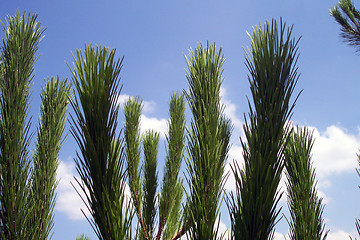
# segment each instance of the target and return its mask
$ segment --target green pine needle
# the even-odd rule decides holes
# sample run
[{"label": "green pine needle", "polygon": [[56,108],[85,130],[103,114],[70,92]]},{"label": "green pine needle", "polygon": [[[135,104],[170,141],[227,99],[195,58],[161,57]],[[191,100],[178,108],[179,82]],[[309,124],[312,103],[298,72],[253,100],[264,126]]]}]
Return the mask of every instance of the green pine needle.
[{"label": "green pine needle", "polygon": [[28,180],[30,163],[29,162],[29,151],[30,137],[29,133],[30,123],[27,118],[29,109],[29,100],[30,96],[29,92],[34,71],[34,65],[37,58],[36,53],[38,49],[38,45],[42,37],[44,29],[40,27],[36,14],[21,15],[18,13],[13,17],[7,16],[6,26],[2,21],[3,30],[5,35],[3,39],[1,48],[2,70],[2,75],[0,81],[0,89],[1,93],[0,104],[0,110],[1,114],[0,123],[0,177],[1,175],[0,186],[1,191],[0,200],[0,238],[13,240],[22,239],[31,239],[32,234],[38,226],[33,226],[30,224],[33,212],[32,208],[28,207],[29,193]]},{"label": "green pine needle", "polygon": [[195,50],[191,50],[189,55],[186,59],[188,67],[187,78],[189,86],[189,91],[186,95],[193,117],[189,131],[188,144],[187,150],[189,155],[186,159],[187,170],[187,174],[186,178],[189,185],[189,193],[187,194],[186,219],[189,230],[187,233],[187,237],[194,240],[207,239],[217,239],[218,226],[214,224],[219,214],[220,203],[222,198],[225,177],[224,170],[228,150],[231,127],[229,120],[225,119],[223,115],[223,107],[220,102],[220,88],[223,80],[222,77],[224,58],[221,53],[221,49],[217,51],[215,45],[208,45],[204,47],[200,44]]},{"label": "green pine needle", "polygon": [[322,199],[317,196],[315,173],[311,161],[311,152],[314,141],[311,133],[306,128],[302,129],[298,127],[291,135],[287,143],[284,154],[287,180],[288,200],[288,204],[291,217],[289,221],[290,229],[289,237],[293,240],[300,240],[304,239],[315,240],[325,240],[328,232],[324,232],[325,225],[322,216],[324,206],[322,203]]},{"label": "green pine needle", "polygon": [[356,51],[360,51],[360,48],[358,48],[360,45],[360,11],[356,9],[352,1],[350,0],[340,0],[336,6],[330,9],[330,13],[334,18],[339,25],[340,25],[341,33],[340,35],[346,43],[347,42],[349,45],[357,47]]},{"label": "green pine needle", "polygon": [[55,203],[55,189],[57,185],[56,173],[59,163],[58,156],[62,144],[66,118],[66,113],[70,95],[70,87],[66,79],[62,80],[58,78],[48,79],[45,86],[42,90],[41,97],[42,101],[41,110],[41,118],[38,130],[38,134],[36,144],[36,150],[34,156],[34,166],[32,178],[32,185],[30,199],[30,203],[34,209],[31,225],[38,227],[33,233],[32,239],[41,239],[45,240],[49,238],[53,225],[53,211]]},{"label": "green pine needle", "polygon": [[143,179],[143,204],[142,209],[144,222],[149,239],[153,239],[155,234],[154,232],[155,228],[155,219],[157,210],[156,207],[156,201],[158,181],[157,163],[158,151],[159,138],[159,134],[153,131],[147,131],[143,137],[144,156],[143,171],[144,176]]},{"label": "green pine needle", "polygon": [[119,108],[117,101],[121,90],[119,78],[123,58],[115,60],[115,49],[110,50],[104,47],[96,47],[87,45],[84,52],[77,50],[74,60],[74,70],[72,70],[73,84],[76,91],[75,98],[71,103],[76,116],[71,116],[72,121],[71,132],[78,144],[80,150],[75,161],[77,170],[80,176],[79,186],[86,196],[87,207],[92,215],[93,219],[89,221],[99,239],[128,239],[131,233],[132,212],[130,207],[126,205],[124,193],[125,189],[125,171],[124,166],[125,148],[123,143],[116,131]]},{"label": "green pine needle", "polygon": [[236,162],[231,166],[236,180],[236,194],[231,193],[227,200],[230,213],[233,239],[256,240],[266,240],[272,238],[279,213],[277,206],[282,193],[277,191],[283,167],[283,148],[289,132],[288,121],[291,115],[294,104],[289,103],[298,78],[296,65],[297,55],[297,45],[298,41],[291,38],[292,28],[287,28],[281,21],[279,28],[275,19],[271,23],[267,22],[264,26],[256,27],[252,36],[251,51],[249,48],[246,57],[246,65],[250,73],[248,77],[252,96],[252,105],[249,99],[250,111],[244,125],[246,141],[241,141],[243,147],[244,169],[240,168]]},{"label": "green pine needle", "polygon": [[183,94],[173,93],[171,96],[169,105],[169,111],[170,119],[168,123],[169,131],[167,138],[167,142],[168,146],[161,192],[160,196],[159,211],[160,232],[164,228],[162,239],[171,239],[179,230],[181,226],[181,211],[180,211],[183,194],[183,190],[182,181],[179,177],[179,173],[182,160],[184,154],[185,128],[185,99]]}]

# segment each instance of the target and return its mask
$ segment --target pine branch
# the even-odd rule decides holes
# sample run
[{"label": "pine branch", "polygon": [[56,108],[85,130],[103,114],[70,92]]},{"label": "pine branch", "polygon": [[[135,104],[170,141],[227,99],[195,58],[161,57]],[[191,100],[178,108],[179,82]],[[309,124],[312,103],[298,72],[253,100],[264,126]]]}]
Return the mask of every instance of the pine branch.
[{"label": "pine branch", "polygon": [[312,135],[306,128],[302,129],[298,127],[292,134],[289,139],[284,153],[285,157],[285,162],[287,182],[288,198],[288,204],[291,218],[288,222],[290,226],[289,238],[293,240],[302,240],[302,239],[317,240],[326,239],[328,231],[324,232],[325,225],[322,216],[324,206],[322,203],[322,199],[317,196],[315,173],[311,161],[311,152],[314,141]]},{"label": "pine branch", "polygon": [[139,220],[142,233],[146,240],[149,240],[149,236],[147,230],[142,214],[141,210],[142,204],[142,193],[140,183],[140,174],[139,170],[140,162],[140,119],[142,108],[142,101],[138,98],[131,98],[126,101],[124,105],[125,123],[125,129],[124,134],[126,147],[128,175],[128,181],[132,198],[134,203],[138,219]]},{"label": "pine branch", "polygon": [[55,203],[55,189],[57,185],[56,175],[56,171],[59,164],[58,156],[62,144],[66,118],[66,113],[70,95],[70,86],[66,80],[61,80],[58,78],[51,78],[46,83],[45,88],[42,89],[41,97],[42,101],[41,112],[41,118],[38,129],[38,134],[36,144],[36,148],[34,156],[34,169],[32,177],[32,186],[30,198],[30,203],[33,208],[33,216],[30,225],[37,226],[33,239],[48,239],[53,226],[53,211]]},{"label": "pine branch", "polygon": [[298,77],[296,65],[297,55],[297,45],[298,41],[291,38],[292,27],[286,30],[286,25],[280,21],[280,27],[274,19],[271,23],[267,22],[264,26],[255,27],[252,37],[251,50],[249,49],[246,55],[246,65],[250,73],[249,79],[252,96],[252,105],[248,99],[250,111],[245,121],[244,130],[246,138],[246,143],[241,140],[244,160],[244,170],[240,169],[236,162],[231,166],[236,182],[236,194],[230,194],[227,200],[231,219],[231,226],[234,239],[254,240],[267,239],[272,236],[279,212],[277,205],[282,193],[277,191],[283,167],[283,151],[289,131],[288,121],[295,103],[290,104],[290,99],[294,90]]},{"label": "pine branch", "polygon": [[189,131],[189,143],[187,149],[189,155],[186,159],[187,171],[187,175],[186,179],[189,185],[189,193],[187,198],[186,213],[189,223],[188,237],[192,239],[216,239],[217,228],[215,224],[218,215],[225,177],[224,172],[224,168],[227,157],[231,127],[230,122],[223,117],[223,107],[220,103],[220,91],[222,80],[222,66],[224,62],[224,58],[221,54],[221,49],[217,51],[215,45],[208,45],[204,47],[200,44],[194,51],[190,50],[189,57],[186,57],[188,68],[187,78],[189,86],[189,91],[186,95],[193,118]]},{"label": "pine branch", "polygon": [[29,135],[30,122],[27,119],[29,107],[29,100],[30,96],[29,92],[34,70],[34,65],[37,59],[36,54],[44,30],[40,27],[40,23],[37,20],[37,15],[27,14],[20,15],[18,12],[14,17],[7,16],[6,26],[2,21],[4,36],[1,48],[3,73],[0,85],[1,96],[0,103],[1,118],[0,119],[0,174],[1,178],[0,183],[0,223],[1,229],[0,235],[2,239],[8,239],[12,240],[23,239],[30,239],[37,226],[31,226],[29,223],[32,213],[32,209],[28,208],[27,202],[29,199],[28,180],[29,172],[29,162],[28,149],[30,142],[31,135]]},{"label": "pine branch", "polygon": [[[116,132],[119,107],[117,104],[118,97],[121,90],[119,76],[122,66],[123,58],[115,60],[115,49],[110,51],[104,47],[94,47],[91,45],[85,47],[84,55],[79,49],[74,57],[73,83],[77,94],[71,104],[75,113],[76,120],[71,115],[72,121],[71,132],[79,147],[81,155],[77,153],[77,158],[75,159],[76,167],[82,182],[79,186],[84,193],[88,202],[95,225],[96,233],[99,239],[123,239],[127,237],[131,234],[131,225],[132,215],[131,211],[126,207],[124,212],[125,202],[124,194],[125,188],[125,172],[124,167],[125,147]],[[93,227],[93,223],[89,221]]]},{"label": "pine branch", "polygon": [[160,239],[161,235],[163,235],[163,239],[168,239],[173,236],[179,224],[180,212],[180,204],[183,196],[182,191],[183,193],[182,183],[178,177],[182,160],[184,153],[184,146],[185,114],[185,102],[184,95],[173,93],[170,98],[169,109],[169,115],[170,119],[168,123],[169,131],[167,138],[167,142],[168,146],[166,159],[164,176],[161,190],[159,208],[159,217],[160,221],[159,228],[156,239]]},{"label": "pine branch", "polygon": [[144,162],[143,167],[144,171],[143,190],[144,195],[143,206],[142,210],[144,223],[149,237],[149,239],[153,239],[155,223],[156,209],[155,207],[156,203],[156,193],[158,184],[157,161],[158,150],[159,138],[159,134],[155,132],[151,131],[147,131],[143,137],[144,157]]},{"label": "pine branch", "polygon": [[351,0],[340,0],[336,6],[330,9],[330,15],[332,15],[337,23],[340,25],[341,33],[340,35],[345,42],[352,46],[356,46],[356,51],[360,51],[360,11],[357,10]]}]

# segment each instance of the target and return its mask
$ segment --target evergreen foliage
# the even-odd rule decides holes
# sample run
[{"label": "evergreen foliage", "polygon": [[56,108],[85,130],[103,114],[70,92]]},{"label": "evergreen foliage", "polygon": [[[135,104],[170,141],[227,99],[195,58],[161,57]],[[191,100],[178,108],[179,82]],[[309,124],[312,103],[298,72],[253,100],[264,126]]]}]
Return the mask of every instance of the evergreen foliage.
[{"label": "evergreen foliage", "polygon": [[[132,98],[125,102],[124,109],[125,118],[124,137],[117,131],[119,107],[118,100],[122,87],[119,76],[124,58],[115,59],[115,51],[102,46],[85,45],[85,51],[77,50],[74,56],[74,67],[71,71],[74,88],[74,98],[70,97],[71,85],[60,77],[48,79],[41,93],[42,104],[33,160],[28,153],[31,138],[29,113],[30,91],[38,47],[44,31],[37,19],[37,15],[17,14],[13,17],[8,17],[6,23],[2,23],[5,36],[2,41],[0,60],[0,239],[51,239],[55,206],[56,173],[59,163],[58,155],[63,142],[67,108],[69,101],[74,110],[71,120],[71,132],[79,147],[74,160],[80,177],[76,180],[85,196],[83,200],[92,216],[88,220],[100,240],[132,239],[132,224],[135,213],[138,219],[136,238],[147,240],[178,239],[186,234],[188,239],[199,240],[223,239],[225,235],[219,236],[219,214],[225,182],[228,175],[224,171],[229,149],[229,141],[232,128],[230,120],[225,117],[220,95],[224,60],[221,47],[218,51],[215,44],[204,47],[200,44],[185,57],[188,68],[186,75],[190,89],[183,94],[175,93],[171,95],[169,105],[169,116],[164,177],[159,183],[157,166],[158,158],[159,133],[148,131],[142,137],[140,133],[140,121],[143,104],[139,98]],[[252,96],[248,101],[250,111],[246,118],[244,128],[246,139],[241,139],[245,164],[242,170],[236,162],[231,166],[236,182],[236,193],[232,193],[226,198],[231,220],[231,239],[262,240],[272,239],[280,211],[276,206],[282,194],[278,189],[282,171],[285,165],[288,182],[291,239],[326,239],[327,234],[322,217],[324,206],[316,191],[314,170],[311,165],[312,136],[306,129],[291,133],[289,122],[297,97],[293,101],[292,96],[298,77],[296,65],[298,54],[298,40],[291,38],[292,28],[274,20],[254,29],[251,46],[246,55],[246,65],[250,73],[248,77]],[[358,46],[360,42],[360,13],[349,0],[340,0],[337,6],[329,11],[341,26],[342,36],[350,45]],[[184,207],[182,208],[184,186],[179,174],[185,146],[185,101],[187,99],[193,118],[187,132],[186,180],[189,186]],[[132,200],[126,199],[125,191],[127,181],[129,185]],[[356,219],[356,226],[360,235],[360,220]],[[144,151],[144,159],[141,163],[141,145]],[[89,239],[84,234],[76,239]]]},{"label": "evergreen foliage", "polygon": [[157,210],[155,204],[156,206],[156,196],[158,183],[157,160],[158,154],[159,134],[153,131],[147,131],[143,137],[144,157],[144,168],[143,191],[144,195],[143,202],[143,212],[144,222],[149,238],[149,239],[153,239],[155,234],[155,219]]},{"label": "evergreen foliage", "polygon": [[77,94],[71,103],[74,110],[76,119],[72,116],[71,132],[78,144],[80,150],[75,161],[77,170],[80,176],[79,186],[86,196],[87,206],[94,219],[89,221],[99,239],[127,239],[131,237],[131,224],[132,216],[131,209],[126,204],[124,193],[125,187],[125,173],[124,166],[125,149],[122,141],[116,133],[119,108],[117,101],[121,89],[119,75],[122,65],[122,59],[115,60],[115,50],[110,50],[104,47],[94,47],[90,45],[85,47],[84,55],[79,49],[74,57],[73,83]]},{"label": "evergreen foliage", "polygon": [[287,143],[284,154],[285,158],[285,164],[287,181],[288,199],[288,204],[291,217],[289,221],[290,229],[289,237],[293,240],[301,240],[305,239],[312,240],[324,240],[327,236],[327,232],[324,232],[325,225],[322,216],[324,206],[321,199],[317,195],[315,175],[315,171],[312,166],[311,157],[311,152],[314,141],[311,133],[306,128],[302,129],[298,127],[296,133],[294,130]]},{"label": "evergreen foliage", "polygon": [[90,237],[89,239],[86,235],[85,237],[85,234],[81,234],[80,236],[75,239],[78,240],[90,240]]},{"label": "evergreen foliage", "polygon": [[143,196],[141,185],[140,161],[141,159],[141,145],[140,122],[141,112],[143,107],[142,102],[139,98],[129,98],[124,104],[125,126],[124,131],[125,144],[126,148],[128,181],[132,199],[133,203],[138,219],[138,228],[137,233],[141,238],[149,240],[149,236],[144,221],[142,212]]},{"label": "evergreen foliage", "polygon": [[[178,94],[173,94],[170,99],[169,108],[170,119],[168,123],[169,128],[169,132],[167,137],[168,149],[165,165],[165,171],[160,194],[157,199],[158,176],[157,171],[157,162],[159,134],[153,131],[148,131],[141,138],[140,127],[140,120],[142,108],[142,101],[138,98],[131,98],[125,102],[124,106],[125,122],[125,136],[127,153],[128,169],[128,176],[129,184],[134,206],[138,217],[138,224],[137,235],[142,239],[179,239],[185,232],[180,229],[181,223],[181,210],[180,208],[183,194],[182,183],[178,176],[184,149],[185,107],[184,95]],[[144,161],[141,166],[141,141],[143,142],[144,150]],[[157,213],[159,213],[159,218],[158,231],[155,233],[155,226]],[[157,207],[157,201],[159,201],[159,205]]]},{"label": "evergreen foliage", "polygon": [[220,102],[220,90],[223,79],[222,76],[224,59],[221,50],[216,50],[215,44],[204,47],[200,44],[194,51],[190,49],[190,54],[186,59],[188,67],[187,77],[189,88],[189,92],[185,92],[193,118],[189,131],[187,152],[188,150],[189,155],[186,159],[187,173],[186,179],[189,185],[189,193],[187,194],[186,219],[189,230],[187,232],[187,238],[196,240],[205,239],[211,240],[218,238],[218,227],[215,223],[219,215],[219,210],[222,198],[224,182],[226,177],[224,171],[229,145],[229,141],[231,129],[230,121],[224,117],[222,104]]},{"label": "evergreen foliage", "polygon": [[[159,203],[159,233],[165,226],[162,239],[172,239],[181,227],[181,204],[183,196],[183,183],[179,176],[180,168],[184,153],[185,131],[185,100],[183,94],[173,93],[171,96],[169,105],[169,115],[170,119],[168,124],[169,132],[167,138],[166,137],[168,147],[167,151],[164,174]],[[159,234],[157,239],[160,239]]]},{"label": "evergreen foliage", "polygon": [[231,166],[236,180],[236,194],[231,193],[227,199],[231,219],[232,239],[265,240],[273,238],[274,229],[280,210],[276,209],[282,193],[277,190],[283,167],[283,152],[285,143],[290,131],[288,121],[291,115],[294,104],[289,103],[298,78],[296,65],[297,55],[297,40],[291,38],[292,28],[287,28],[281,21],[279,28],[276,19],[270,23],[266,22],[264,26],[256,27],[252,36],[251,51],[249,48],[246,55],[246,65],[250,73],[248,77],[252,96],[252,104],[248,99],[250,111],[245,121],[244,129],[246,141],[241,140],[244,160],[244,170],[240,168],[236,162]]},{"label": "evergreen foliage", "polygon": [[31,239],[45,240],[49,239],[51,230],[54,224],[53,219],[53,211],[55,203],[55,189],[57,185],[56,173],[59,163],[58,156],[63,140],[62,138],[64,131],[66,119],[66,113],[70,95],[70,86],[66,81],[59,78],[52,78],[47,81],[44,89],[42,89],[41,97],[42,101],[41,112],[41,118],[38,130],[38,134],[36,144],[36,149],[33,160],[34,164],[32,178],[32,186],[29,201],[34,209],[32,213],[32,219],[30,224],[36,228]]},{"label": "evergreen foliage", "polygon": [[0,120],[0,177],[0,235],[2,239],[16,240],[21,239],[31,239],[32,234],[37,226],[31,226],[30,219],[34,209],[28,208],[29,193],[29,189],[28,185],[30,164],[29,153],[30,133],[29,135],[30,122],[28,118],[29,104],[29,91],[33,77],[34,67],[38,45],[44,31],[37,19],[37,15],[25,14],[21,15],[18,13],[13,17],[7,16],[7,26],[2,23],[5,36],[3,39],[1,50],[3,71],[3,75],[0,81],[0,89],[1,93],[0,104],[1,119]]},{"label": "evergreen foliage", "polygon": [[351,0],[340,0],[336,6],[330,9],[330,13],[334,18],[341,28],[341,36],[345,42],[352,46],[355,46],[359,52],[360,40],[360,11],[356,9],[354,5]]}]

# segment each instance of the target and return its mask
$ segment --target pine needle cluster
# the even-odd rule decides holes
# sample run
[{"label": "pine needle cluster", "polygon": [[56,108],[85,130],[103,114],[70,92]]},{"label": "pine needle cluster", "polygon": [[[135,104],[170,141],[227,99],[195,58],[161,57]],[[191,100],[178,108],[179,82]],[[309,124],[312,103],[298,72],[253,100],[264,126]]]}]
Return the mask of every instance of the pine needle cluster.
[{"label": "pine needle cluster", "polygon": [[163,179],[161,189],[159,204],[159,213],[160,229],[164,228],[162,239],[175,239],[179,236],[174,236],[175,234],[182,235],[181,229],[182,225],[181,213],[181,205],[183,197],[183,182],[179,175],[182,160],[184,156],[185,138],[185,100],[183,94],[173,93],[171,96],[169,106],[169,115],[170,119],[168,125],[168,134],[166,138],[167,144],[167,153]]},{"label": "pine needle cluster", "polygon": [[354,5],[351,0],[340,0],[336,6],[330,9],[330,13],[334,18],[341,28],[341,35],[342,39],[350,45],[356,47],[356,51],[360,51],[360,11],[356,9]]},{"label": "pine needle cluster", "polygon": [[[142,101],[138,98],[131,98],[125,102],[124,106],[125,122],[125,136],[128,167],[128,177],[131,194],[139,223],[138,224],[137,233],[140,239],[154,239],[158,240],[163,239],[179,239],[184,233],[181,229],[181,204],[183,192],[182,182],[178,177],[183,156],[184,148],[185,110],[185,102],[183,94],[174,94],[170,97],[169,110],[170,119],[168,123],[169,131],[167,137],[167,153],[165,163],[165,171],[163,180],[161,183],[161,190],[159,195],[157,191],[159,183],[158,178],[157,165],[159,134],[150,129],[141,137],[140,129],[141,113],[143,106]],[[143,145],[144,155],[144,160],[141,164],[141,144]],[[156,232],[156,216],[158,216],[158,227]]]},{"label": "pine needle cluster", "polygon": [[248,78],[252,95],[252,104],[248,99],[250,111],[245,121],[244,129],[246,141],[241,140],[244,160],[244,169],[240,169],[239,165],[235,162],[231,167],[236,181],[236,195],[231,193],[227,201],[230,213],[233,239],[260,240],[271,239],[280,210],[276,209],[282,193],[277,190],[283,168],[283,153],[286,140],[290,131],[288,123],[294,104],[290,102],[298,77],[296,65],[297,55],[297,41],[291,38],[292,28],[288,28],[281,22],[279,28],[276,19],[270,23],[266,22],[265,26],[255,27],[252,37],[251,50],[249,48],[246,57],[246,65],[250,73]]},{"label": "pine needle cluster", "polygon": [[78,183],[86,198],[87,207],[92,215],[93,219],[89,221],[99,239],[128,239],[131,235],[130,227],[132,218],[132,213],[125,200],[125,171],[124,166],[125,148],[119,134],[116,133],[119,108],[117,101],[121,89],[119,76],[122,66],[122,58],[115,60],[115,51],[101,46],[97,47],[90,45],[85,47],[85,51],[77,50],[74,60],[73,83],[76,91],[75,98],[71,103],[76,116],[71,116],[72,120],[71,132],[78,144],[80,151],[75,159],[76,167],[81,179]]},{"label": "pine needle cluster", "polygon": [[293,240],[300,240],[304,239],[315,240],[321,240],[326,239],[328,233],[324,231],[325,226],[323,222],[322,214],[324,207],[322,199],[317,196],[315,177],[315,171],[312,167],[311,156],[311,152],[314,141],[311,133],[306,128],[302,129],[298,127],[297,129],[293,131],[287,143],[284,154],[285,156],[285,165],[287,181],[288,199],[288,204],[291,217],[288,221],[290,226],[289,238]]},{"label": "pine needle cluster", "polygon": [[18,14],[13,17],[8,16],[7,21],[7,27],[2,22],[5,36],[1,50],[4,71],[4,75],[0,83],[1,97],[0,148],[1,154],[0,156],[1,174],[0,191],[1,189],[0,202],[1,234],[3,239],[27,239],[30,233],[26,231],[28,222],[30,212],[26,205],[29,193],[27,185],[30,167],[29,149],[30,137],[29,133],[30,123],[27,118],[29,109],[29,92],[36,59],[36,54],[43,30],[37,22],[35,15],[27,16]]},{"label": "pine needle cluster", "polygon": [[59,78],[52,78],[47,80],[41,94],[41,113],[33,159],[29,155],[29,146],[32,134],[29,132],[30,124],[28,117],[31,82],[34,77],[34,65],[37,59],[36,54],[44,30],[40,25],[36,14],[21,15],[17,13],[14,17],[8,16],[6,24],[2,23],[5,35],[3,39],[1,48],[0,99],[0,190],[0,238],[13,240],[22,239],[48,239],[52,236],[51,231],[53,227],[53,211],[55,203],[56,171],[59,163],[58,156],[62,144],[66,117],[66,113],[69,100],[70,86],[66,81]]},{"label": "pine needle cluster", "polygon": [[63,142],[62,136],[63,136],[65,127],[67,106],[68,106],[70,95],[70,86],[66,80],[62,80],[59,77],[48,79],[42,91],[41,95],[42,105],[40,113],[41,117],[36,144],[36,150],[33,161],[34,164],[32,178],[32,186],[29,198],[34,208],[33,216],[31,224],[38,227],[34,233],[33,239],[47,239],[51,236],[50,232],[54,224],[53,219],[53,211],[55,204],[55,190],[58,182],[56,179],[56,171],[59,164],[58,155]]},{"label": "pine needle cluster", "polygon": [[230,121],[223,115],[223,107],[220,101],[220,90],[223,79],[222,76],[224,59],[221,50],[217,51],[215,44],[204,47],[200,44],[194,51],[190,49],[190,54],[186,59],[188,67],[187,77],[189,89],[186,93],[186,97],[193,117],[190,128],[188,131],[188,157],[186,158],[187,174],[186,179],[190,188],[187,196],[187,200],[185,212],[188,226],[187,237],[194,240],[207,239],[218,239],[218,226],[215,224],[219,215],[219,210],[222,198],[224,184],[226,177],[224,170],[228,152],[231,129]]}]

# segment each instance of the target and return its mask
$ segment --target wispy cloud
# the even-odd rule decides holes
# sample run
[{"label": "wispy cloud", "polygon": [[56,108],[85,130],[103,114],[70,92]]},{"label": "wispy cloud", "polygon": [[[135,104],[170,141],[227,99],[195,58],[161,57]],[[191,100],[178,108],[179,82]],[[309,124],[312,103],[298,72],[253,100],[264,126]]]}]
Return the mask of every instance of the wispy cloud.
[{"label": "wispy cloud", "polygon": [[[156,108],[156,103],[153,101],[144,101],[143,99],[143,112],[148,113],[153,113]],[[118,100],[117,103],[122,107],[126,101],[130,98],[133,98],[133,96],[125,94],[122,94],[118,96]]]},{"label": "wispy cloud", "polygon": [[[82,209],[87,216],[91,216],[85,205],[78,194],[73,187],[71,183],[73,183],[75,187],[79,188],[77,183],[74,178],[75,175],[78,179],[78,176],[75,169],[75,164],[71,161],[61,161],[58,168],[57,173],[57,179],[60,181],[56,190],[57,191],[56,210],[65,214],[69,218],[73,220],[81,220],[85,218],[83,214],[80,209]],[[79,192],[84,200],[85,198],[84,193],[80,190]]]},{"label": "wispy cloud", "polygon": [[[86,199],[85,195],[80,188],[74,177],[80,179],[76,171],[74,162],[70,161],[61,161],[58,168],[57,173],[57,179],[60,181],[56,190],[57,191],[56,210],[65,214],[69,219],[74,220],[84,220],[85,217],[81,210],[83,210],[87,217],[91,217],[91,215],[81,198],[81,196],[85,201]],[[125,184],[125,201],[124,207],[128,207],[131,200],[131,195],[130,190],[128,184]],[[73,184],[81,195],[80,197],[72,185]]]}]

